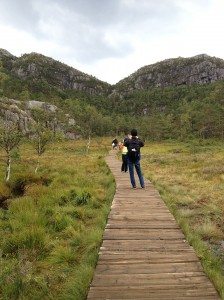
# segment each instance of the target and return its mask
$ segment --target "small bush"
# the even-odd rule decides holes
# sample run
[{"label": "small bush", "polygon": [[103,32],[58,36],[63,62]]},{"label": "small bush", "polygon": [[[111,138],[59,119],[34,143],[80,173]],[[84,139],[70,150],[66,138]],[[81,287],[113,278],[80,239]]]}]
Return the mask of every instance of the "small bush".
[{"label": "small bush", "polygon": [[58,213],[57,214],[53,214],[52,217],[49,218],[48,222],[48,226],[57,232],[59,232],[65,229],[71,222],[71,218],[65,215]]},{"label": "small bush", "polygon": [[72,189],[69,193],[69,196],[68,196],[71,202],[75,201],[78,195],[76,191],[77,190]]},{"label": "small bush", "polygon": [[28,228],[21,231],[20,232],[14,231],[15,232],[3,242],[3,247],[2,245],[4,255],[10,254],[14,254],[20,249],[35,249],[36,253],[41,253],[45,251],[46,249],[45,244],[46,246],[46,241],[47,237],[45,232],[44,229],[38,227],[34,227],[32,228]]},{"label": "small bush", "polygon": [[78,208],[74,210],[71,216],[76,219],[83,220],[84,220],[85,216],[84,212],[82,208]]},{"label": "small bush", "polygon": [[216,226],[217,225],[211,222],[212,221],[207,221],[207,222],[203,224],[199,227],[198,228],[198,233],[202,236],[204,240],[210,240],[210,239],[214,241],[217,240],[219,240],[223,238],[223,234],[221,230]]},{"label": "small bush", "polygon": [[55,264],[66,264],[64,263],[70,264],[74,264],[78,262],[79,261],[79,257],[77,253],[71,248],[68,246],[61,246],[61,245],[56,248],[55,248],[51,254],[50,259],[51,262]]},{"label": "small bush", "polygon": [[71,203],[74,202],[72,203],[76,202],[76,199],[78,196],[77,192],[73,189],[67,194],[63,195],[59,198],[58,204],[61,206],[67,205],[70,201]]},{"label": "small bush", "polygon": [[79,206],[85,205],[89,204],[89,203],[91,199],[91,194],[88,192],[84,191],[81,195],[77,195],[75,199],[75,204]]},{"label": "small bush", "polygon": [[0,295],[1,299],[20,299],[21,293],[25,293],[23,299],[44,299],[49,293],[47,285],[46,280],[43,276],[34,274],[35,268],[33,264],[25,259],[20,258],[18,261],[14,259],[13,260],[3,261],[0,265],[0,269],[3,270],[0,274],[0,281],[1,291]]},{"label": "small bush", "polygon": [[58,202],[59,206],[63,206],[67,204],[69,201],[70,203],[70,198],[66,196],[62,196],[60,197]]},{"label": "small bush", "polygon": [[102,207],[102,203],[98,202],[100,201],[94,200],[93,200],[91,204],[92,208],[97,209],[101,208]]}]

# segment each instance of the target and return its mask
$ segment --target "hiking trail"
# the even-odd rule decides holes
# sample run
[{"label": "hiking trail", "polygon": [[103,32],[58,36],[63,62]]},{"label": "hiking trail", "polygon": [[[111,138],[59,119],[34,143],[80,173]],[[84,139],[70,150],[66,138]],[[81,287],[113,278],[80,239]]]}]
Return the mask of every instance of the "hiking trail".
[{"label": "hiking trail", "polygon": [[[104,299],[110,300],[115,299],[162,299],[171,300],[178,299],[185,300],[194,299],[200,300],[212,299],[210,300],[220,299],[213,285],[204,272],[200,262],[193,249],[188,243],[173,216],[165,205],[158,192],[148,180],[145,180],[146,188],[131,189],[129,175],[121,172],[121,162],[116,157],[116,151],[110,151],[106,161],[112,172],[116,181],[116,190],[104,234],[101,249],[100,247],[99,258],[87,298],[88,300],[95,299],[99,300]],[[138,179],[136,176],[136,184]]]}]

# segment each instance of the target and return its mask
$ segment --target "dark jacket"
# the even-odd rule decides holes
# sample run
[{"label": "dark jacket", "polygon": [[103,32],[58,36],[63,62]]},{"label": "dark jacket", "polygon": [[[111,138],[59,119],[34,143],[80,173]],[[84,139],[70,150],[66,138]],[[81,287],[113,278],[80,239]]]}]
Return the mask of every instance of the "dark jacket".
[{"label": "dark jacket", "polygon": [[[142,141],[138,138],[134,136],[130,139],[126,140],[125,139],[124,146],[126,146],[128,150],[128,154],[127,154],[130,159],[134,161],[135,160],[139,158],[140,158],[140,148],[144,146],[144,142]],[[135,155],[133,155],[133,148],[135,151]]]}]

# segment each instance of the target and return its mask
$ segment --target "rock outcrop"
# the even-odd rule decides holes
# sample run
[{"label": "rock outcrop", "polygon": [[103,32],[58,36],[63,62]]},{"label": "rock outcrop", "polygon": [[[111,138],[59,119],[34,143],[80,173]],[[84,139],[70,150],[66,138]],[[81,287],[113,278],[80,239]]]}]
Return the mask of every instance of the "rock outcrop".
[{"label": "rock outcrop", "polygon": [[60,117],[58,117],[57,112],[60,112],[60,110],[57,106],[47,103],[40,101],[33,100],[27,101],[19,101],[14,99],[0,98],[0,122],[4,122],[6,120],[15,124],[17,124],[21,132],[26,135],[32,134],[33,128],[36,122],[34,115],[34,111],[37,110],[42,114],[47,114],[46,122],[45,126],[55,132],[59,132],[64,134],[68,138],[75,138],[80,137],[74,129],[74,127],[76,124],[75,120],[68,114],[64,114],[62,113]]},{"label": "rock outcrop", "polygon": [[145,90],[149,89],[153,87],[162,87],[184,85],[200,84],[211,83],[220,80],[224,79],[224,60],[215,57],[211,57],[205,54],[201,54],[190,58],[186,58],[178,57],[180,58],[169,59],[150,65],[141,68],[134,73],[119,82],[114,86],[113,93],[121,93],[119,94],[129,93],[136,90]]},{"label": "rock outcrop", "polygon": [[19,129],[25,134],[30,132],[32,125],[35,123],[29,111],[25,111],[22,106],[23,106],[21,102],[13,99],[0,98],[0,118],[3,121],[7,120],[8,121],[18,125]]},{"label": "rock outcrop", "polygon": [[12,58],[14,57],[11,53],[4,49],[0,48],[0,59],[7,57]]},{"label": "rock outcrop", "polygon": [[0,49],[0,60],[2,63],[4,68],[13,75],[24,81],[27,80],[33,80],[46,83],[51,86],[65,90],[75,90],[85,92],[92,95],[99,94],[106,94],[110,86],[108,83],[101,81],[94,77],[90,75],[84,73],[76,69],[65,64],[55,60],[49,57],[36,53],[25,54],[18,58],[12,55],[7,51],[3,49]]},{"label": "rock outcrop", "polygon": [[58,110],[57,106],[44,102],[35,100],[25,101],[25,106],[27,110],[37,109],[41,109],[45,111],[52,112],[50,113],[54,113]]}]

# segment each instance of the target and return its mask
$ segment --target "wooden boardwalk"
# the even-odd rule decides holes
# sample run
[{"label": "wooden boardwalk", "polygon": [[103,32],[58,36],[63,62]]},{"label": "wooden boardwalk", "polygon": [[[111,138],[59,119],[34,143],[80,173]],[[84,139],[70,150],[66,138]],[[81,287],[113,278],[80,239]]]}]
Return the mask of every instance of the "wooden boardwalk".
[{"label": "wooden boardwalk", "polygon": [[111,299],[164,299],[168,300],[179,299],[199,299],[203,300],[210,299],[220,299],[213,285],[205,274],[199,261],[193,249],[185,240],[185,238],[179,227],[158,193],[149,181],[146,181],[146,189],[130,189],[129,174],[121,173],[120,168],[121,162],[116,159],[115,152],[111,151],[107,158],[107,162],[116,179],[116,193],[114,197],[106,228],[104,234],[102,246],[100,250],[98,263],[95,272],[90,288],[87,299]]}]

